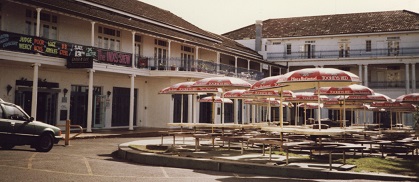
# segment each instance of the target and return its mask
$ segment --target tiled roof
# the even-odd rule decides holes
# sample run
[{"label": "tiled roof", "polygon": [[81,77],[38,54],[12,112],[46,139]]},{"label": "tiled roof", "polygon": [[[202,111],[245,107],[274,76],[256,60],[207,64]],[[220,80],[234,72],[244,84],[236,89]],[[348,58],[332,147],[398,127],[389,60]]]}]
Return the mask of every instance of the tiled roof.
[{"label": "tiled roof", "polygon": [[[225,37],[208,32],[197,27],[170,12],[147,4],[136,0],[86,0],[84,1],[95,3],[141,17],[159,22],[169,26],[179,28],[188,32],[192,32],[192,34],[183,32],[178,30],[158,25],[145,21],[134,19],[130,19],[129,17],[99,8],[90,6],[80,2],[72,0],[16,0],[26,4],[30,4],[57,11],[81,17],[92,20],[92,21],[103,22],[113,25],[118,25],[122,27],[144,33],[179,41],[202,47],[214,49],[223,52],[232,54],[232,51],[226,51],[229,46],[240,51],[233,51],[236,55],[252,59],[262,61],[262,56],[258,54],[258,53],[239,44],[233,44],[234,41]],[[246,55],[238,52],[246,52]]]},{"label": "tiled roof", "polygon": [[[398,11],[391,11],[347,14],[340,14],[317,16],[301,17],[270,19],[263,21],[263,25],[262,34],[263,38],[277,38],[292,37],[315,36],[346,34],[373,33],[384,32],[407,31],[415,31],[419,30],[419,15],[416,13],[404,10]],[[255,25],[254,24],[223,34],[221,34],[235,40],[250,39],[255,39]]]}]

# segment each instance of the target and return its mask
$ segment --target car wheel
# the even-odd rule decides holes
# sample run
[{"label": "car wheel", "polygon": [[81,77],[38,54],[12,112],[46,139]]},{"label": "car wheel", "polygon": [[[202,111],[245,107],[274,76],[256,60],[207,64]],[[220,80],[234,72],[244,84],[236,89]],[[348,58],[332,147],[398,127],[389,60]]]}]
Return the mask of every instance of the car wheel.
[{"label": "car wheel", "polygon": [[42,134],[39,138],[38,142],[35,148],[37,151],[42,152],[47,152],[51,150],[53,146],[53,139],[51,135],[49,134]]},{"label": "car wheel", "polygon": [[5,150],[9,150],[13,148],[15,145],[11,144],[3,144],[2,143],[1,148]]}]

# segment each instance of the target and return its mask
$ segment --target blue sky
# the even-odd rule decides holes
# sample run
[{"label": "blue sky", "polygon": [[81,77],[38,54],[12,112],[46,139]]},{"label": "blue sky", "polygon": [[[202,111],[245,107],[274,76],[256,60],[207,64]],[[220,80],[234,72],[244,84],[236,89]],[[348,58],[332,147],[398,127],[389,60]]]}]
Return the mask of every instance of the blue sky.
[{"label": "blue sky", "polygon": [[419,13],[419,0],[139,0],[169,11],[191,23],[203,29],[214,33],[221,34],[255,23],[256,20],[263,20],[275,18],[279,18],[336,14],[383,11],[396,10],[409,10]]}]

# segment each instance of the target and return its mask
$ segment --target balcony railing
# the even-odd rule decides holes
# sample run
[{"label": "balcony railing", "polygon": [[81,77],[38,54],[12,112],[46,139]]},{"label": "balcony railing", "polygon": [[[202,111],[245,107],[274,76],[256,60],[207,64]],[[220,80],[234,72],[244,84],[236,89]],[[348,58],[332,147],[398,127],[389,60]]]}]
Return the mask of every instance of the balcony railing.
[{"label": "balcony railing", "polygon": [[67,68],[92,68],[93,64],[93,61],[106,64],[111,64],[121,66],[131,67],[133,61],[136,68],[153,70],[203,72],[214,74],[221,74],[229,76],[258,80],[263,78],[263,73],[255,70],[250,70],[243,68],[235,68],[235,66],[214,63],[210,61],[198,60],[188,60],[177,58],[169,58],[141,57],[136,56],[132,61],[132,54],[89,46],[86,46],[73,43],[65,42],[27,35],[10,32],[0,31],[0,38],[2,39],[0,43],[0,49],[18,52],[42,54],[42,55],[67,59]]},{"label": "balcony railing", "polygon": [[350,58],[373,57],[397,56],[419,56],[419,47],[406,47],[404,48],[396,48],[374,49],[370,49],[372,50],[367,52],[365,49],[343,50],[318,50],[310,52],[305,52],[303,51],[299,52],[295,52],[288,54],[285,52],[273,52],[267,53],[267,59],[272,60],[285,59],[283,60],[292,59],[310,59],[333,58]]},{"label": "balcony railing", "polygon": [[406,82],[402,81],[379,81],[381,82],[376,81],[374,82],[368,82],[368,86],[371,88],[405,88],[406,86]]},{"label": "balcony railing", "polygon": [[[228,76],[241,78],[255,80],[259,80],[263,78],[264,74],[259,71],[245,68],[237,67],[231,65],[221,64],[217,64],[211,61],[199,60],[189,60],[178,58],[169,58],[163,59],[165,58],[145,57],[138,57],[137,55],[134,61],[136,67],[142,69],[156,70],[173,71],[178,71],[201,72],[213,74],[220,74]],[[237,73],[235,72],[237,68]],[[219,67],[219,69],[216,68]]]}]

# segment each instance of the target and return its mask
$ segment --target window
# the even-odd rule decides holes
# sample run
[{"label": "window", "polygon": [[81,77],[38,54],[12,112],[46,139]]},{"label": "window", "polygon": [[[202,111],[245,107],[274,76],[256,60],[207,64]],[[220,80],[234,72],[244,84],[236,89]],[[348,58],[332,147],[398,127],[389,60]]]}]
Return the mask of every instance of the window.
[{"label": "window", "polygon": [[181,67],[188,68],[192,66],[194,58],[194,48],[186,46],[181,46]]},{"label": "window", "polygon": [[11,105],[3,105],[4,111],[4,116],[7,118],[15,120],[29,120],[28,116],[23,112],[19,109],[18,108]]},{"label": "window", "polygon": [[286,47],[286,53],[287,55],[291,55],[292,53],[291,48],[291,44],[287,44]]},{"label": "window", "polygon": [[115,29],[99,26],[98,29],[98,37],[97,41],[98,47],[111,50],[120,51],[121,44],[120,35],[121,37],[120,31]]},{"label": "window", "polygon": [[163,67],[167,66],[167,59],[168,57],[167,52],[168,54],[167,45],[168,45],[167,41],[166,41],[155,39],[154,57],[154,63],[156,66]]},{"label": "window", "polygon": [[[40,36],[46,38],[56,40],[58,39],[58,17],[55,15],[43,12],[41,12],[40,15],[40,20],[41,24],[40,28],[41,28],[40,32]],[[35,35],[36,31],[36,22],[37,14],[36,10],[34,10],[26,9],[25,14],[26,18],[25,23],[25,33],[28,35]]]},{"label": "window", "polygon": [[349,42],[343,42],[339,43],[339,57],[350,57],[350,49]]},{"label": "window", "polygon": [[400,38],[398,37],[389,37],[387,38],[388,46],[388,50],[387,52],[388,56],[398,56],[399,54],[399,42]]},{"label": "window", "polygon": [[366,52],[371,52],[371,40],[366,40]]}]

